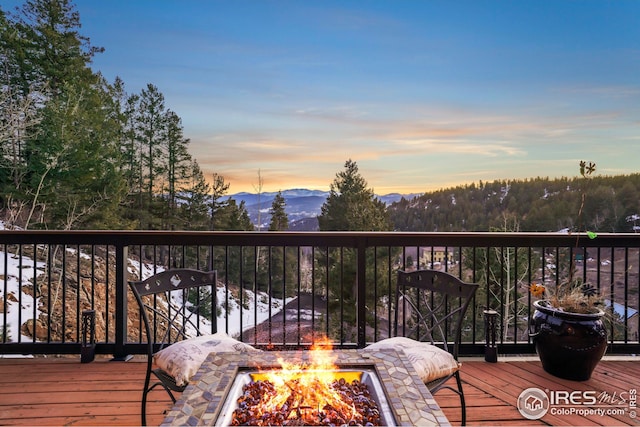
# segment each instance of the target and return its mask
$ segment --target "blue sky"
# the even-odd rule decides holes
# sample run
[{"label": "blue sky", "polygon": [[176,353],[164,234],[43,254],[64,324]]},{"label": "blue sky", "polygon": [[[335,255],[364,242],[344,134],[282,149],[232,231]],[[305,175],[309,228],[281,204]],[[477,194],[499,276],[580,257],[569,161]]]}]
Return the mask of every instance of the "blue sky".
[{"label": "blue sky", "polygon": [[261,176],[263,192],[297,188],[327,189],[348,158],[356,161],[369,186],[378,194],[419,192],[473,182],[515,178],[576,176],[580,159],[597,162],[599,174],[638,173],[640,122],[640,2],[623,0],[547,1],[262,1],[76,0],[84,35],[107,50],[96,57],[93,65],[111,81],[120,75],[129,93],[137,93],[150,82],[165,95],[167,106],[182,118],[185,136],[191,139],[190,151],[207,174],[220,173],[231,185],[230,192],[255,191]]}]

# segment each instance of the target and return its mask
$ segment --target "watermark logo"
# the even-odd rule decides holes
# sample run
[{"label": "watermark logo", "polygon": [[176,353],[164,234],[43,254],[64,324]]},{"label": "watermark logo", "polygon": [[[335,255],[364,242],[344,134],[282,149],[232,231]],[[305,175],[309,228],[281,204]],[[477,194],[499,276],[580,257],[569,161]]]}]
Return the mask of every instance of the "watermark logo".
[{"label": "watermark logo", "polygon": [[611,392],[604,391],[598,392],[594,390],[576,390],[572,391],[560,390],[544,390],[537,388],[528,388],[519,395],[517,402],[518,409],[522,416],[530,420],[538,420],[548,413],[561,416],[572,416],[576,415],[586,417],[601,416],[627,416],[632,419],[637,419],[637,390],[633,388],[628,390]]},{"label": "watermark logo", "polygon": [[526,418],[532,420],[536,420],[541,418],[548,412],[550,405],[549,399],[545,391],[538,388],[528,388],[519,395],[517,402],[517,406],[520,413]]}]

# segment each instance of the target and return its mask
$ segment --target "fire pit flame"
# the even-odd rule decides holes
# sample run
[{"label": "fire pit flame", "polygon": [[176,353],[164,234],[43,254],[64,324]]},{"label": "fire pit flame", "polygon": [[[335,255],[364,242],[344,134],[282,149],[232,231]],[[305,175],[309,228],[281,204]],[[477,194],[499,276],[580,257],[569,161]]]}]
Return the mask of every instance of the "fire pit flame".
[{"label": "fire pit flame", "polygon": [[328,338],[315,343],[311,350],[309,363],[297,363],[278,358],[281,368],[261,371],[252,375],[252,382],[244,386],[243,393],[237,400],[238,406],[233,415],[231,425],[380,425],[380,415],[379,410],[366,385],[361,383],[362,371],[341,371],[335,363],[336,358]]}]

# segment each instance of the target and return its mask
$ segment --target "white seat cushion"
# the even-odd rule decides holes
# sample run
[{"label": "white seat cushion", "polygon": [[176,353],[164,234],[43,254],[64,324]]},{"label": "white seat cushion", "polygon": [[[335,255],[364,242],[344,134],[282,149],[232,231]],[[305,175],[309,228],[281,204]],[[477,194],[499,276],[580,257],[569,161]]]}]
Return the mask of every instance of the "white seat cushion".
[{"label": "white seat cushion", "polygon": [[417,341],[406,337],[394,337],[382,340],[365,347],[365,350],[394,349],[398,351],[403,351],[417,372],[422,381],[426,384],[432,381],[449,375],[460,369],[461,364],[454,358],[452,354],[436,346],[429,343]]},{"label": "white seat cushion", "polygon": [[174,377],[177,385],[186,385],[197,371],[208,355],[212,352],[257,352],[261,351],[250,345],[241,342],[230,337],[224,332],[220,332],[215,334],[199,336],[174,343],[158,352],[154,356],[154,361],[157,366],[169,374]]}]

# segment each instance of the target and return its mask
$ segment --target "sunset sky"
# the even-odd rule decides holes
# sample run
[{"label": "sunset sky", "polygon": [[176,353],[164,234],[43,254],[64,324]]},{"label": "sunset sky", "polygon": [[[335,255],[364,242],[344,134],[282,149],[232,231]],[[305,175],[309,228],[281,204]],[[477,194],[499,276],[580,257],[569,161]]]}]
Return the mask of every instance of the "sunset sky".
[{"label": "sunset sky", "polygon": [[166,106],[182,117],[185,136],[191,140],[190,151],[209,177],[215,171],[231,184],[230,192],[256,191],[260,174],[263,192],[300,188],[327,190],[348,158],[356,161],[364,178],[377,194],[422,192],[460,184],[515,178],[577,176],[579,159],[597,162],[599,174],[610,175],[640,171],[640,1],[481,1],[260,1],[76,0],[84,35],[107,50],[96,57],[93,65],[111,81],[118,75],[125,81],[127,93],[137,93],[149,83],[155,84],[166,97]]}]

